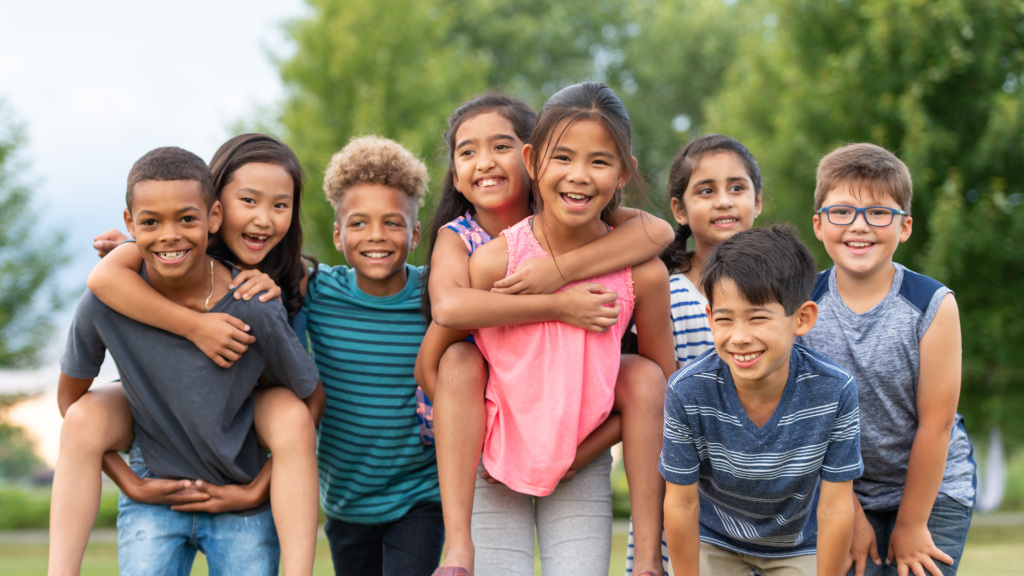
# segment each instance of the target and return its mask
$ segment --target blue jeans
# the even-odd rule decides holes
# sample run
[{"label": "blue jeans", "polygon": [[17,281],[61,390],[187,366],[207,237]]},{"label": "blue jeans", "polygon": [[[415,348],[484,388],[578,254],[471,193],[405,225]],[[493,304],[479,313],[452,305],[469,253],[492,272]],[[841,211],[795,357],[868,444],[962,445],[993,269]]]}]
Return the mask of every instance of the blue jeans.
[{"label": "blue jeans", "polygon": [[[165,505],[144,504],[129,499],[122,493],[119,498],[118,531],[118,553],[119,571],[122,576],[147,576],[157,574],[169,576],[189,576],[197,550],[206,555],[210,576],[273,576],[277,574],[280,560],[280,550],[272,514],[269,509],[255,515],[241,516],[231,513],[210,514],[175,512]],[[153,477],[142,461],[137,446],[133,446],[131,457],[132,468],[140,478]]]},{"label": "blue jeans", "polygon": [[407,576],[429,576],[439,564],[444,536],[444,527],[440,502],[418,502],[404,516],[394,521],[381,524],[359,524],[328,518],[325,529],[332,556],[336,576],[358,575]]},{"label": "blue jeans", "polygon": [[[927,525],[935,545],[941,550],[953,558],[954,562],[951,566],[934,559],[935,564],[945,576],[955,576],[963,551],[974,508],[967,507],[951,499],[940,497],[933,506]],[[865,576],[896,576],[897,570],[896,563],[884,564],[889,545],[889,539],[896,522],[898,508],[884,511],[865,510],[866,517],[874,528],[878,550],[883,562],[883,566],[877,566],[868,558]],[[852,576],[854,572],[852,566],[848,576]]]}]

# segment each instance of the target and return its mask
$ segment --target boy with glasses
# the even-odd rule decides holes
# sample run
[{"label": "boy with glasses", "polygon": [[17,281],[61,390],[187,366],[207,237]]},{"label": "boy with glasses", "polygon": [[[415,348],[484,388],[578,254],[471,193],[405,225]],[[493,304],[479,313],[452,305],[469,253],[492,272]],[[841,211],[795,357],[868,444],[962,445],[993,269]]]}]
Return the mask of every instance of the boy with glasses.
[{"label": "boy with glasses", "polygon": [[818,167],[813,221],[815,233],[836,265],[819,274],[813,296],[819,307],[818,322],[800,341],[834,360],[855,375],[861,416],[861,441],[864,475],[854,482],[855,528],[848,564],[857,575],[907,573],[956,574],[969,525],[975,496],[973,451],[957,409],[961,377],[961,336],[956,302],[949,288],[893,262],[895,249],[910,237],[912,185],[909,169],[895,155],[873,144],[855,144],[837,149],[823,158]]}]

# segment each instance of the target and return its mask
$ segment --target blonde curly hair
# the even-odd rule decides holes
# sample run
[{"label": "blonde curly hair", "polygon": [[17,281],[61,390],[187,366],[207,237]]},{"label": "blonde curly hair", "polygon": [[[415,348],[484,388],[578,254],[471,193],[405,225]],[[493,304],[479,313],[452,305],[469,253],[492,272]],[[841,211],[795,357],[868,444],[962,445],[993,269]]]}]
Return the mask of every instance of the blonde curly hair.
[{"label": "blonde curly hair", "polygon": [[334,154],[326,170],[323,185],[326,196],[336,214],[342,198],[347,190],[358,184],[365,183],[379,184],[401,190],[407,194],[416,207],[423,206],[429,178],[425,164],[398,143],[390,139],[378,136],[369,135],[354,138],[343,148]]}]

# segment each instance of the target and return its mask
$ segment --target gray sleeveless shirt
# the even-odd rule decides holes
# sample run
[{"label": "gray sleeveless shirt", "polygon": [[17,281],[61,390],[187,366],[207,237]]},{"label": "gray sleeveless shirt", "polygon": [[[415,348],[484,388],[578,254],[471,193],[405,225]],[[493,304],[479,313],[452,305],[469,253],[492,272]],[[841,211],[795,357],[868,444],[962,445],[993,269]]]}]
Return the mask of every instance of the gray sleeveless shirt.
[{"label": "gray sleeveless shirt", "polygon": [[[918,425],[916,394],[920,357],[919,342],[932,322],[942,300],[951,291],[940,283],[894,263],[895,272],[891,289],[881,302],[863,314],[855,313],[847,307],[838,293],[834,268],[821,272],[812,297],[819,305],[819,316],[812,330],[800,339],[801,343],[828,356],[852,373],[857,383],[861,423],[861,447],[865,473],[853,484],[863,508],[873,510],[884,510],[898,507],[902,497],[910,453]],[[951,436],[945,470],[939,493],[966,506],[973,506],[975,495],[975,465],[961,415],[957,412]]]}]

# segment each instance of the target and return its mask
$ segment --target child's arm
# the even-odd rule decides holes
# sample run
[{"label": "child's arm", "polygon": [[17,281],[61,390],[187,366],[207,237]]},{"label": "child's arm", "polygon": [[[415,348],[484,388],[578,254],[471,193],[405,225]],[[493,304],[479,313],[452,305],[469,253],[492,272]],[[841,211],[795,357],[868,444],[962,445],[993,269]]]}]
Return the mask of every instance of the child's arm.
[{"label": "child's arm", "polygon": [[895,560],[901,573],[907,570],[920,575],[926,570],[938,576],[940,573],[933,559],[952,565],[953,558],[935,546],[927,525],[944,473],[950,438],[960,391],[961,375],[961,333],[957,306],[953,294],[946,294],[932,322],[920,342],[920,366],[917,387],[918,426],[911,450],[903,496],[890,539],[887,561]]},{"label": "child's arm", "polygon": [[203,314],[175,304],[160,294],[140,277],[142,260],[135,245],[124,244],[112,251],[96,265],[88,280],[88,287],[99,299],[116,311],[137,321],[177,334],[190,340],[221,367],[230,367],[255,339],[247,332],[249,328],[244,322],[226,314]]},{"label": "child's arm", "polygon": [[817,512],[818,531],[817,536],[817,575],[822,576],[839,576],[847,573],[844,568],[851,545],[854,517],[852,480],[843,482],[831,482],[822,480],[820,484]]},{"label": "child's arm", "polygon": [[669,550],[669,556],[675,576],[696,576],[699,572],[699,513],[700,505],[697,484],[681,485],[666,482],[666,491],[664,508],[665,534]]},{"label": "child's arm", "polygon": [[557,262],[551,258],[534,259],[524,263],[512,274],[496,282],[494,288],[496,292],[511,294],[542,294],[555,292],[567,283],[581,280],[613,272],[629,266],[634,266],[656,257],[674,239],[674,231],[666,221],[645,212],[628,208],[619,208],[612,213],[611,223],[615,228],[608,234],[558,258]]},{"label": "child's arm", "polygon": [[432,322],[427,330],[418,352],[414,370],[414,376],[419,386],[433,403],[439,364],[444,353],[451,344],[464,340],[470,335],[471,331],[449,329]]},{"label": "child's arm", "polygon": [[[468,329],[520,323],[558,320],[592,331],[600,332],[617,323],[620,307],[615,303],[616,294],[606,291],[600,284],[584,284],[556,294],[519,296],[492,293],[488,291],[494,282],[505,275],[508,260],[506,239],[500,236],[478,249],[472,259],[468,259],[465,248],[458,236],[447,230],[442,230],[438,237],[432,262],[430,285],[434,321],[442,326],[455,329]],[[472,278],[474,266],[480,281]]]}]

